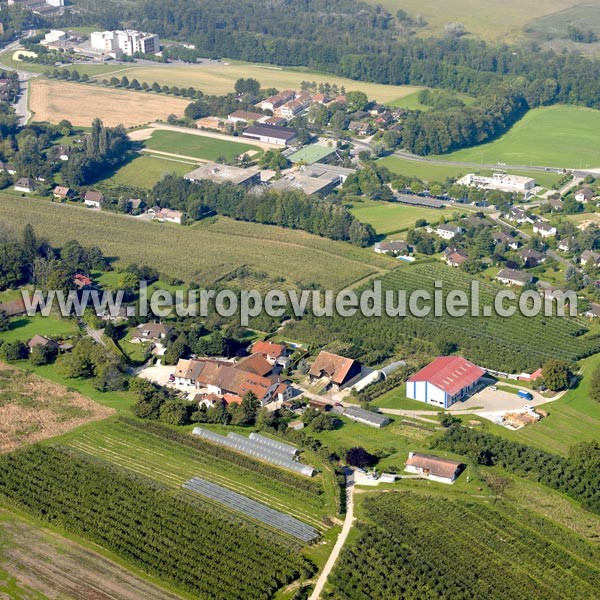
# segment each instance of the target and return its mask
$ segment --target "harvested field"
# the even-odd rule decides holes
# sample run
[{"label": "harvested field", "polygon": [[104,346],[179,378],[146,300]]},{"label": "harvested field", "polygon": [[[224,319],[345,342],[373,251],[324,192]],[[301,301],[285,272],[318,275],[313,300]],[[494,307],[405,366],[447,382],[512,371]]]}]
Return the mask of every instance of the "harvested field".
[{"label": "harvested field", "polygon": [[111,409],[100,405],[78,393],[69,391],[63,386],[50,382],[35,375],[26,373],[4,363],[0,363],[0,453],[12,451],[24,445],[60,435],[88,422],[106,418],[115,412]]},{"label": "harvested field", "polygon": [[44,529],[40,529],[4,511],[0,511],[0,598],[38,599],[42,597],[55,599],[66,598],[77,600],[136,600],[140,598],[150,598],[154,600],[177,600],[179,596],[165,591],[108,559],[76,543]]},{"label": "harvested field", "polygon": [[160,95],[59,81],[43,79],[36,79],[30,83],[29,107],[33,114],[32,120],[57,123],[66,118],[75,126],[89,126],[95,117],[102,119],[105,125],[112,126],[122,124],[127,127],[137,126],[160,119],[166,119],[171,113],[181,117],[190,101],[165,95]]}]

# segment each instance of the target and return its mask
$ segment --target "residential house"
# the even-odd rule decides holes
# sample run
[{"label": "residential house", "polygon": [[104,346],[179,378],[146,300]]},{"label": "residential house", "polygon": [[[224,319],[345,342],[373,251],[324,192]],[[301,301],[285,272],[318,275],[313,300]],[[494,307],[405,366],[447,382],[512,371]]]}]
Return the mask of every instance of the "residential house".
[{"label": "residential house", "polygon": [[464,229],[459,226],[443,224],[437,227],[435,231],[436,234],[444,239],[449,240],[454,238],[458,235],[464,234]]},{"label": "residential house", "polygon": [[80,273],[76,273],[73,278],[73,283],[78,290],[91,289],[95,286],[91,278],[84,274]]},{"label": "residential house", "polygon": [[570,236],[559,241],[558,245],[558,249],[563,252],[570,252],[576,248],[578,243],[577,238]]},{"label": "residential house", "polygon": [[41,347],[49,347],[58,350],[59,344],[55,341],[43,336],[36,334],[31,338],[27,344],[30,352],[36,347],[40,346]]},{"label": "residential house", "polygon": [[417,474],[425,478],[442,483],[449,484],[453,484],[463,468],[462,463],[448,459],[426,454],[410,452],[405,467],[405,471]]},{"label": "residential house", "polygon": [[443,252],[442,259],[450,266],[455,268],[458,267],[468,260],[468,255],[463,250],[454,248],[446,248]]},{"label": "residential house", "polygon": [[312,96],[312,98],[313,102],[321,104],[327,104],[331,101],[330,100],[324,93],[318,93]]},{"label": "residential house", "polygon": [[251,349],[253,354],[259,354],[262,356],[272,365],[285,363],[286,365],[290,362],[287,356],[287,350],[285,345],[276,343],[269,341],[259,340],[253,344]]},{"label": "residential house", "polygon": [[356,406],[352,406],[345,409],[343,413],[344,416],[356,422],[377,428],[382,428],[390,423],[390,418],[382,414],[364,409]]},{"label": "residential house", "polygon": [[537,218],[531,215],[527,214],[525,210],[517,207],[511,207],[505,215],[505,219],[506,218],[511,221],[519,224],[523,224],[527,223],[532,224],[536,222]]},{"label": "residential house", "polygon": [[131,343],[159,342],[164,339],[165,339],[172,329],[171,327],[161,323],[157,323],[146,323],[138,325],[131,339]]},{"label": "residential house", "polygon": [[330,353],[331,352],[321,351],[314,362],[309,371],[310,379],[314,382],[324,378],[327,382],[327,388],[338,391],[346,387],[357,377],[361,375],[361,364],[357,361]]},{"label": "residential house", "polygon": [[412,254],[413,250],[412,246],[405,241],[399,240],[391,240],[389,241],[377,242],[374,246],[374,252],[381,254],[390,254],[396,256],[404,256]]},{"label": "residential house", "polygon": [[548,204],[551,208],[552,213],[553,212],[563,212],[564,208],[564,202],[560,199],[550,199],[549,201],[548,199]]},{"label": "residential house", "polygon": [[161,208],[160,210],[154,213],[154,219],[161,222],[169,222],[179,224],[181,224],[183,219],[184,214],[180,211],[174,210],[167,208]]},{"label": "residential house", "polygon": [[255,353],[241,359],[235,365],[236,368],[244,370],[246,372],[265,377],[271,374],[273,370],[273,366],[261,353]]},{"label": "residential house", "polygon": [[585,203],[591,201],[594,197],[594,193],[589,187],[585,187],[580,189],[575,192],[574,197],[577,202]]},{"label": "residential house", "polygon": [[15,191],[26,193],[33,193],[37,188],[37,183],[33,179],[26,177],[22,177],[15,183],[14,188]]},{"label": "residential house", "polygon": [[26,313],[26,309],[25,304],[22,297],[21,297],[14,300],[5,302],[0,304],[0,310],[6,313],[8,317],[20,316]]},{"label": "residential house", "polygon": [[101,204],[104,199],[103,193],[97,191],[89,190],[84,193],[84,204],[89,207],[94,208],[101,209]]},{"label": "residential house", "polygon": [[460,356],[445,356],[437,358],[428,365],[410,377],[406,384],[406,393],[408,398],[442,407],[446,409],[458,401],[465,399],[473,393],[481,379],[486,373],[485,369],[477,366]]},{"label": "residential house", "polygon": [[228,117],[228,121],[234,123],[239,123],[237,122],[246,123],[252,123],[260,120],[265,118],[265,114],[239,110],[232,112]]},{"label": "residential house", "polygon": [[348,130],[362,136],[368,136],[371,132],[371,128],[370,124],[366,122],[356,121],[350,121],[348,126]]},{"label": "residential house", "polygon": [[547,258],[547,255],[534,249],[529,248],[525,248],[520,252],[520,256],[524,263],[525,268],[532,268],[537,266],[545,262]]},{"label": "residential house", "polygon": [[16,168],[12,165],[11,164],[0,161],[0,170],[5,172],[9,174],[10,175],[15,175],[17,171],[16,172]]},{"label": "residential house", "polygon": [[175,383],[179,385],[184,385],[195,386],[198,378],[204,366],[204,363],[200,361],[192,359],[179,359],[174,372]]},{"label": "residential house", "polygon": [[594,303],[590,303],[590,304],[587,310],[585,311],[584,316],[591,318],[596,318],[600,317],[600,304]]},{"label": "residential house", "polygon": [[543,238],[554,237],[557,233],[557,229],[553,226],[548,223],[544,222],[536,222],[533,227],[533,233],[537,233]]},{"label": "residential house", "polygon": [[259,105],[263,110],[267,110],[274,111],[284,104],[294,99],[296,95],[294,91],[288,89],[266,99],[259,103]]},{"label": "residential house", "polygon": [[521,242],[517,239],[509,235],[504,232],[496,232],[492,234],[492,238],[495,244],[499,244],[500,243],[504,244],[510,248],[514,250],[518,249],[521,245]]},{"label": "residential house", "polygon": [[584,250],[580,257],[580,263],[584,266],[590,263],[596,266],[600,264],[600,253],[595,252],[590,250]]},{"label": "residential house", "polygon": [[71,153],[72,152],[70,147],[68,146],[61,145],[60,147],[59,145],[57,152],[57,156],[61,161],[65,162],[69,160]]},{"label": "residential house", "polygon": [[69,187],[63,186],[56,186],[53,191],[53,197],[57,199],[65,200],[73,197],[74,193]]},{"label": "residential house", "polygon": [[504,268],[496,276],[497,280],[507,285],[512,285],[522,287],[533,282],[533,277],[530,273],[521,271],[516,269]]},{"label": "residential house", "polygon": [[131,213],[134,214],[140,214],[144,209],[146,205],[144,201],[141,199],[130,199],[128,202],[128,207]]}]

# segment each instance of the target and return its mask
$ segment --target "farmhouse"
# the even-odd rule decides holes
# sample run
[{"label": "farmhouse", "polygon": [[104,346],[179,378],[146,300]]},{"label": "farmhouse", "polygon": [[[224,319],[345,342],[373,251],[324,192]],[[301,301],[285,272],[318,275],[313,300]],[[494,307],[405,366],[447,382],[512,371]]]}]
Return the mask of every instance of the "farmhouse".
[{"label": "farmhouse", "polygon": [[505,173],[494,173],[492,177],[485,177],[474,174],[467,174],[455,183],[460,186],[475,187],[484,189],[508,192],[513,192],[526,194],[527,192],[535,187],[535,180],[531,178],[522,176],[509,175]]},{"label": "farmhouse", "polygon": [[325,351],[321,351],[312,366],[309,372],[310,377],[313,382],[324,378],[327,382],[327,387],[337,391],[349,385],[352,380],[361,374],[361,364],[355,360],[336,355]]},{"label": "farmhouse", "polygon": [[377,242],[374,246],[374,252],[381,254],[391,254],[395,256],[404,255],[408,255],[413,252],[413,248],[406,241],[398,240],[391,240],[389,241]]},{"label": "farmhouse", "polygon": [[15,191],[26,193],[32,193],[36,190],[37,186],[36,182],[32,179],[27,177],[22,177],[15,183],[14,188]]},{"label": "farmhouse", "polygon": [[358,121],[351,121],[348,127],[349,131],[357,133],[364,136],[368,135],[371,131],[371,127],[369,123]]},{"label": "farmhouse", "polygon": [[30,352],[33,348],[40,346],[41,347],[48,347],[58,349],[59,345],[58,343],[44,336],[39,335],[35,334],[27,344]]},{"label": "farmhouse", "polygon": [[294,141],[297,136],[297,132],[293,129],[285,127],[263,124],[249,127],[243,132],[242,137],[257,140],[266,143],[278,145],[289,145]]},{"label": "farmhouse", "polygon": [[87,190],[84,195],[84,202],[86,206],[94,208],[100,208],[102,202],[104,198],[103,193],[91,190]]},{"label": "farmhouse", "polygon": [[458,401],[465,399],[473,392],[477,384],[486,373],[485,369],[475,365],[460,356],[447,356],[437,358],[428,365],[410,377],[406,384],[406,393],[408,398],[448,408]]},{"label": "farmhouse", "polygon": [[172,328],[161,323],[146,323],[138,325],[131,339],[131,343],[156,342],[160,341],[168,335]]},{"label": "farmhouse", "polygon": [[235,367],[249,373],[265,377],[271,373],[273,369],[273,365],[264,357],[261,354],[257,353],[241,359],[235,365]]},{"label": "farmhouse", "polygon": [[203,362],[191,359],[179,359],[174,372],[175,383],[179,385],[196,385],[196,381],[204,365]]},{"label": "farmhouse", "polygon": [[436,230],[436,234],[444,239],[448,240],[452,239],[458,235],[464,233],[464,229],[462,227],[451,225],[439,225]]},{"label": "farmhouse", "polygon": [[521,287],[532,282],[534,277],[529,273],[521,271],[516,269],[504,268],[496,275],[496,279],[506,285],[512,285]]},{"label": "farmhouse", "polygon": [[589,188],[585,187],[580,189],[575,192],[574,197],[577,202],[585,203],[591,201],[594,197],[594,192]]},{"label": "farmhouse", "polygon": [[218,183],[228,182],[243,186],[248,188],[260,184],[261,177],[259,171],[251,169],[246,169],[234,166],[223,165],[215,163],[210,163],[201,166],[185,175],[184,178],[189,181],[197,183],[203,180],[209,180]]},{"label": "farmhouse", "polygon": [[154,212],[154,219],[161,222],[170,222],[178,224],[181,224],[183,219],[183,212],[166,208],[162,208],[159,210]]},{"label": "farmhouse", "polygon": [[285,103],[290,101],[294,99],[296,95],[294,91],[289,89],[283,91],[260,102],[258,106],[260,106],[263,110],[267,110],[274,111]]},{"label": "farmhouse", "polygon": [[533,233],[538,233],[542,238],[552,237],[556,235],[557,231],[556,227],[550,225],[550,224],[543,222],[536,222],[533,227]]},{"label": "farmhouse", "polygon": [[452,460],[425,454],[410,452],[408,459],[405,465],[405,471],[418,474],[425,478],[442,483],[451,484],[455,481],[462,469],[462,463]]},{"label": "farmhouse", "polygon": [[53,197],[57,199],[68,199],[73,197],[73,191],[69,187],[63,186],[56,186],[53,191]]},{"label": "farmhouse", "polygon": [[360,408],[361,407],[352,406],[345,409],[343,415],[353,421],[377,428],[382,428],[390,423],[390,419],[386,416],[382,414]]}]

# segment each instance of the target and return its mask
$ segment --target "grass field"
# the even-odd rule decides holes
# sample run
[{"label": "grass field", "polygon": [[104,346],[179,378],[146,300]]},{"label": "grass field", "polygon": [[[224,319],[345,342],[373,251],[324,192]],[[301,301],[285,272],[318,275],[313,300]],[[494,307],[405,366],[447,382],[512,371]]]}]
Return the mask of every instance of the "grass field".
[{"label": "grass field", "polygon": [[161,85],[175,85],[181,87],[193,86],[207,94],[215,94],[220,95],[233,92],[235,81],[240,78],[252,77],[257,79],[263,88],[274,87],[280,89],[292,88],[299,89],[302,81],[314,81],[318,83],[337,83],[339,87],[344,86],[346,91],[357,90],[364,91],[370,98],[383,102],[392,102],[402,107],[401,99],[417,91],[422,88],[409,86],[392,86],[356,81],[325,74],[321,74],[304,69],[287,69],[271,65],[251,64],[231,61],[228,65],[217,64],[209,65],[124,67],[122,72],[116,72],[115,76],[126,74],[129,79],[136,78],[140,81],[151,84],[156,81]]},{"label": "grass field", "polygon": [[[487,176],[490,176],[492,172],[490,169],[484,169],[477,167],[447,165],[416,161],[405,159],[395,156],[391,156],[379,160],[380,164],[387,167],[392,172],[400,175],[416,177],[427,182],[437,181],[442,182],[449,178],[454,179],[469,173],[476,173]],[[538,184],[549,189],[560,179],[561,175],[551,172],[519,170],[510,169],[510,173],[534,178]]]},{"label": "grass field", "polygon": [[166,130],[155,130],[149,139],[143,142],[145,148],[153,150],[197,158],[203,160],[213,161],[222,156],[231,161],[237,157],[246,153],[252,154],[257,153],[262,153],[258,147],[251,144],[234,141],[234,138],[230,141]]},{"label": "grass field", "polygon": [[89,126],[95,117],[102,119],[105,125],[113,126],[119,124],[129,127],[145,124],[160,119],[165,120],[171,113],[181,117],[189,102],[183,99],[162,95],[153,94],[44,79],[34,79],[30,85],[29,107],[33,114],[32,120],[56,123],[63,119],[67,119],[75,126]]},{"label": "grass field", "polygon": [[141,155],[136,157],[125,165],[116,170],[111,176],[103,180],[103,184],[109,187],[113,184],[150,189],[167,174],[173,174],[182,176],[195,168],[195,164],[167,157],[163,157],[146,155]]},{"label": "grass field", "polygon": [[27,342],[36,334],[54,338],[69,337],[77,334],[79,330],[77,326],[72,320],[66,319],[61,319],[54,316],[44,317],[38,314],[36,316],[30,317],[25,315],[12,318],[10,322],[10,327],[8,331],[0,333],[0,339],[6,342],[22,341]]},{"label": "grass field", "polygon": [[416,219],[424,219],[431,223],[439,221],[442,217],[450,215],[455,210],[451,209],[432,209],[410,206],[401,204],[378,201],[365,200],[361,202],[352,202],[351,213],[362,222],[371,224],[378,234],[387,235],[414,227]]},{"label": "grass field", "polygon": [[68,391],[65,387],[0,362],[0,453],[12,451],[22,446],[59,435],[88,422],[106,418],[113,414],[113,411],[96,403],[76,392]]},{"label": "grass field", "polygon": [[1,194],[2,220],[18,228],[30,223],[53,244],[60,245],[76,236],[84,243],[98,245],[108,256],[117,258],[117,265],[150,264],[162,272],[189,282],[194,281],[207,285],[244,265],[265,275],[260,277],[260,284],[272,287],[269,277],[284,278],[277,285],[289,286],[316,284],[329,288],[340,289],[379,271],[386,271],[397,263],[392,259],[375,255],[372,250],[359,248],[343,242],[336,242],[299,231],[256,224],[239,222],[224,218],[210,219],[187,227],[143,221],[122,215],[87,210],[83,208],[24,198],[8,194]]},{"label": "grass field", "polygon": [[61,442],[87,453],[94,455],[178,489],[193,476],[203,477],[291,515],[322,530],[321,517],[335,512],[334,507],[326,505],[326,496],[314,496],[299,492],[296,497],[290,496],[287,488],[281,487],[273,480],[227,461],[210,456],[200,451],[159,437],[117,420],[112,420],[79,430],[61,438]]},{"label": "grass field", "polygon": [[540,407],[548,412],[549,416],[533,426],[524,428],[512,433],[515,439],[524,443],[534,445],[552,452],[567,455],[569,447],[581,441],[600,440],[600,403],[592,401],[588,396],[589,380],[594,368],[600,365],[600,354],[581,361],[583,379],[577,388],[570,391],[559,400],[547,404]]},{"label": "grass field", "polygon": [[446,23],[451,22],[462,22],[469,33],[476,37],[490,40],[515,41],[522,39],[525,27],[535,19],[579,4],[579,0],[533,0],[527,3],[510,0],[499,2],[495,0],[456,0],[449,4],[446,0],[430,0],[426,2],[414,0],[368,0],[374,4],[381,4],[394,14],[399,9],[406,11],[412,18],[421,14],[428,24],[419,35],[442,34]]},{"label": "grass field", "polygon": [[600,167],[600,157],[597,134],[600,129],[600,111],[581,107],[560,105],[531,110],[504,135],[495,141],[482,145],[461,150],[437,157],[442,160],[481,163],[503,163],[515,165],[530,165],[575,168]]}]

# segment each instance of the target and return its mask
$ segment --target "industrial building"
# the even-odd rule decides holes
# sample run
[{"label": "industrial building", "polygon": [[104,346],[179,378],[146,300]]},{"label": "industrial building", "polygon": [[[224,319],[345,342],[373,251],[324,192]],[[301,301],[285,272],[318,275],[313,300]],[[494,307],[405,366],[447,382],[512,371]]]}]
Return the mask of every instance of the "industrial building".
[{"label": "industrial building", "polygon": [[91,49],[100,53],[112,55],[132,55],[138,52],[145,54],[157,54],[160,50],[160,42],[159,35],[131,30],[118,30],[112,31],[93,32],[90,37]]},{"label": "industrial building", "polygon": [[248,128],[243,132],[242,137],[257,140],[266,143],[284,146],[289,145],[297,138],[297,132],[293,129],[285,127],[264,124],[262,125],[255,125]]},{"label": "industrial building", "polygon": [[485,369],[475,365],[460,356],[446,356],[437,358],[428,365],[410,377],[406,384],[406,393],[408,398],[435,405],[447,409],[458,401],[465,399],[475,390],[477,384],[486,373]]},{"label": "industrial building", "polygon": [[234,166],[224,165],[214,163],[210,163],[201,166],[194,170],[184,176],[186,180],[196,183],[203,180],[209,180],[218,183],[223,183],[228,182],[247,187],[251,187],[255,185],[259,185],[261,180],[259,171],[251,169],[246,169]]}]

